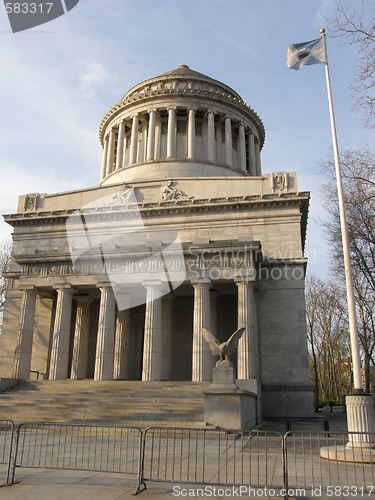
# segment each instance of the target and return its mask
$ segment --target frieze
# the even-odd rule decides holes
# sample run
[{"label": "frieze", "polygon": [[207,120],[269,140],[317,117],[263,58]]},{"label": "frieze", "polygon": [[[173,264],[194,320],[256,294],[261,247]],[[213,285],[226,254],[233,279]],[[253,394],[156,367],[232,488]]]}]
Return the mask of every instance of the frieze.
[{"label": "frieze", "polygon": [[[147,272],[151,273],[166,269],[170,271],[178,271],[182,269],[182,262],[180,258],[169,257],[160,261],[160,255],[156,254],[153,259],[152,257],[140,260],[132,257],[128,258],[107,258],[105,262],[94,260],[77,261],[74,265],[70,262],[59,262],[35,264],[23,264],[21,276],[30,278],[51,277],[74,275],[82,276],[87,275],[94,275],[106,273],[114,274]],[[230,269],[235,270],[252,268],[254,264],[254,250],[248,249],[228,250],[224,248],[208,252],[202,251],[193,247],[184,253],[184,266],[187,271],[192,270]]]}]

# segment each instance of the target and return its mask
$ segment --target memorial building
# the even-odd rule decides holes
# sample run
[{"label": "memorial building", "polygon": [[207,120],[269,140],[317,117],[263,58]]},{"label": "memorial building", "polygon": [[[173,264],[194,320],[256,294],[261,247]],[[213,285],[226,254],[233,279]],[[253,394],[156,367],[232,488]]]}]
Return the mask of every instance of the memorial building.
[{"label": "memorial building", "polygon": [[207,328],[220,341],[226,340],[238,328],[245,327],[234,362],[238,385],[256,394],[259,416],[311,415],[313,408],[313,388],[310,384],[306,336],[304,282],[307,261],[304,251],[310,193],[298,190],[296,175],[281,164],[278,172],[263,173],[261,154],[265,140],[265,130],[260,117],[227,85],[182,65],[176,69],[139,83],[104,115],[99,128],[99,137],[103,150],[99,184],[93,187],[53,194],[31,193],[20,196],[16,213],[3,217],[13,228],[13,254],[9,271],[0,347],[0,376],[27,380],[36,371],[49,380],[72,379],[162,381],[210,381],[212,376],[213,358],[200,328]]}]

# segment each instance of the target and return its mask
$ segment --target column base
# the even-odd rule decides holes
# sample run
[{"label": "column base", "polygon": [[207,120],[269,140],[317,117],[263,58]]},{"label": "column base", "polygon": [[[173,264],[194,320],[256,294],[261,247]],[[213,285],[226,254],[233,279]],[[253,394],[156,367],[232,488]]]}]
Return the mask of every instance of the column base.
[{"label": "column base", "polygon": [[361,392],[357,392],[346,396],[348,435],[349,441],[346,445],[336,446],[325,446],[320,449],[320,456],[326,459],[345,462],[358,463],[369,463],[373,464],[375,461],[375,423],[374,400],[372,395]]},{"label": "column base", "polygon": [[332,460],[340,462],[351,463],[361,463],[368,464],[366,463],[375,464],[375,449],[371,448],[354,448],[348,445],[341,445],[337,446],[333,445],[334,446],[326,446],[320,448],[320,457],[326,459]]},{"label": "column base", "polygon": [[361,393],[354,393],[346,396],[347,422],[348,426],[349,442],[346,447],[361,448],[375,448],[375,422],[374,399],[371,394]]}]

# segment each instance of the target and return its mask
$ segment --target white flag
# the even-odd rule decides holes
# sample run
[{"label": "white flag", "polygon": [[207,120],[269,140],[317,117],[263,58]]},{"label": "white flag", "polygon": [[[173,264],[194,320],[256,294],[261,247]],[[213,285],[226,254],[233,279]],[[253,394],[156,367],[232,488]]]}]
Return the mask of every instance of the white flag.
[{"label": "white flag", "polygon": [[325,42],[324,38],[320,38],[307,42],[293,44],[288,46],[287,51],[286,63],[288,67],[292,69],[299,70],[302,66],[328,62],[326,59]]}]

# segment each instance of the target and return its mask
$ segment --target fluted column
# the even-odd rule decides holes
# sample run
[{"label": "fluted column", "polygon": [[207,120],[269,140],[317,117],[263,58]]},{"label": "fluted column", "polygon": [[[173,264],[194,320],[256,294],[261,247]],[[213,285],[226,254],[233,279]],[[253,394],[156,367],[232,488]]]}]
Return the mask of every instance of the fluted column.
[{"label": "fluted column", "polygon": [[35,312],[36,298],[36,289],[32,284],[28,287],[23,289],[23,293],[19,318],[19,336],[18,345],[16,350],[15,363],[15,379],[28,379],[30,376],[31,359],[32,349]]},{"label": "fluted column", "polygon": [[257,176],[261,176],[262,175],[261,171],[261,167],[260,150],[260,146],[259,141],[256,141],[255,144],[255,156],[256,168],[256,172]]},{"label": "fluted column", "polygon": [[147,152],[147,160],[152,160],[154,159],[155,151],[155,129],[156,113],[156,109],[153,109],[149,111],[149,120],[148,131]]},{"label": "fluted column", "polygon": [[142,162],[146,160],[147,156],[147,128],[146,123],[143,123],[142,132],[142,140],[143,152],[142,157],[137,160],[140,162]]},{"label": "fluted column", "polygon": [[77,308],[75,326],[74,340],[71,373],[71,379],[83,379],[87,378],[88,349],[89,341],[90,308],[92,300],[90,297],[84,296],[82,297],[76,297],[77,303]]},{"label": "fluted column", "polygon": [[126,310],[118,311],[116,321],[115,345],[114,358],[114,367],[113,378],[116,380],[125,380],[129,378],[128,370],[129,362],[129,356],[128,354],[130,331],[131,309],[124,309]]},{"label": "fluted column", "polygon": [[[217,304],[218,292],[215,290],[211,290],[210,293],[210,313],[211,325],[209,330],[210,330],[213,335],[217,338]],[[212,364],[212,368],[215,366],[216,360],[212,355],[211,357]]]},{"label": "fluted column", "polygon": [[56,284],[54,287],[57,291],[57,299],[53,334],[51,352],[49,378],[51,380],[62,380],[67,379],[69,356],[70,332],[71,323],[72,297],[75,291],[75,289],[69,284]]},{"label": "fluted column", "polygon": [[97,339],[94,376],[94,380],[113,380],[114,352],[114,342],[115,320],[115,299],[111,285],[99,283],[97,286],[101,292],[100,309],[99,314]]},{"label": "fluted column", "polygon": [[255,327],[256,323],[256,314],[254,292],[255,282],[250,282],[240,280],[236,281],[238,289],[238,328],[246,328],[240,339],[238,346],[237,379],[258,379],[257,346],[257,335]]},{"label": "fluted column", "polygon": [[243,123],[239,123],[239,161],[240,169],[242,172],[246,172],[246,153],[245,132],[245,128]]},{"label": "fluted column", "polygon": [[232,155],[232,140],[231,123],[231,119],[229,116],[225,116],[225,147],[226,159],[226,163],[228,166],[232,166],[233,162]]},{"label": "fluted column", "polygon": [[167,147],[167,158],[176,158],[176,108],[171,106],[168,110],[168,124]]},{"label": "fluted column", "polygon": [[215,127],[214,118],[215,112],[209,109],[208,114],[208,160],[212,162],[216,162],[216,152],[215,131]]},{"label": "fluted column", "polygon": [[192,371],[192,381],[203,381],[212,379],[212,355],[209,347],[202,335],[201,327],[211,329],[210,300],[211,279],[202,278],[191,282],[194,288],[194,302],[193,325],[193,348]]},{"label": "fluted column", "polygon": [[102,181],[106,175],[107,160],[108,152],[108,137],[107,135],[104,139],[103,152],[102,161],[101,172],[101,176],[100,180]]},{"label": "fluted column", "polygon": [[138,114],[137,114],[132,117],[132,128],[131,132],[130,151],[130,155],[129,164],[137,163],[136,162],[137,158],[137,154],[138,132]]},{"label": "fluted column", "polygon": [[173,314],[173,295],[169,294],[162,298],[162,345],[161,349],[162,355],[161,361],[162,365],[161,374],[161,380],[172,380],[172,336]]},{"label": "fluted column", "polygon": [[257,175],[256,166],[255,153],[255,149],[254,134],[250,131],[249,138],[249,172],[251,176],[255,176]]},{"label": "fluted column", "polygon": [[123,157],[123,164],[122,162],[123,167],[125,167],[127,163],[126,162],[126,157],[128,145],[128,137],[125,132],[124,142]]},{"label": "fluted column", "polygon": [[125,123],[126,122],[122,121],[119,126],[118,137],[117,147],[116,160],[116,170],[120,169],[123,167],[124,147],[125,127]]},{"label": "fluted column", "polygon": [[188,108],[188,158],[190,159],[194,159],[195,157],[195,113],[197,108],[191,107],[192,108]]},{"label": "fluted column", "polygon": [[155,125],[155,159],[160,159],[161,155],[161,124],[160,122]]},{"label": "fluted column", "polygon": [[142,372],[142,381],[161,381],[161,362],[162,340],[161,332],[162,322],[162,305],[161,294],[162,282],[159,280],[150,280],[143,283],[147,291],[146,300],[146,311],[145,316],[144,339],[143,361]]},{"label": "fluted column", "polygon": [[[375,448],[375,425],[374,402],[374,398],[372,394],[360,393],[358,394],[351,394],[346,396],[347,421],[349,442],[347,446],[361,449],[368,448]],[[359,435],[358,432],[364,433]]]},{"label": "fluted column", "polygon": [[106,174],[107,177],[113,170],[114,154],[115,131],[112,128],[109,135],[109,141],[107,157]]}]

